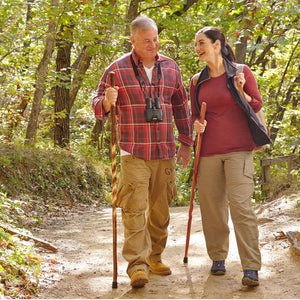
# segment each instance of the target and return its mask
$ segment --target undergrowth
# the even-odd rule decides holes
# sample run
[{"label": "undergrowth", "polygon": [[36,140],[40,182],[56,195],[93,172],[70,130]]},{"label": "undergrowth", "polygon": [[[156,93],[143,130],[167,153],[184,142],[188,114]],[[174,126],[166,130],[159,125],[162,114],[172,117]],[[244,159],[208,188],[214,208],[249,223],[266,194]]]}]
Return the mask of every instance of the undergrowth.
[{"label": "undergrowth", "polygon": [[[4,229],[7,225],[20,231],[37,227],[58,217],[63,217],[71,212],[85,208],[111,206],[111,179],[110,158],[105,147],[99,153],[92,147],[86,146],[82,148],[74,147],[75,151],[44,147],[28,147],[5,144],[0,144],[0,300],[4,295],[7,299],[22,298],[30,298],[35,296],[41,271],[39,266],[42,261],[35,249],[29,242],[24,242],[15,235],[11,235]],[[193,173],[193,160],[192,159],[188,168],[183,170],[181,164],[176,164],[176,171],[177,197],[172,201],[172,206],[189,206]],[[253,197],[254,204],[259,202],[264,196],[260,189],[261,174],[258,156],[255,160],[255,189]],[[198,205],[197,191],[194,201]],[[300,187],[296,184],[292,189]],[[287,192],[285,187],[283,192]]]},{"label": "undergrowth", "polygon": [[30,243],[22,241],[18,237],[10,235],[1,228],[0,229],[0,276],[1,280],[0,285],[0,295],[5,296],[7,299],[12,298],[29,298],[36,293],[39,281],[40,264],[41,258],[37,255],[35,250]]},{"label": "undergrowth", "polygon": [[44,150],[28,147],[29,148],[0,144],[0,183],[1,181],[0,191],[6,194],[23,198],[29,195],[36,199],[42,199],[54,203],[58,201],[72,203],[79,202],[84,203],[103,202],[103,188],[105,184],[104,174],[105,168],[101,171],[95,169],[95,165],[86,158],[70,150]]},{"label": "undergrowth", "polygon": [[20,233],[33,226],[38,226],[49,219],[67,214],[72,210],[78,210],[83,207],[108,206],[110,204],[105,191],[110,191],[110,171],[98,161],[93,163],[83,155],[67,150],[52,149],[47,151],[35,148],[14,145],[0,144],[0,299],[31,298],[35,295],[39,281],[41,257],[31,243],[23,241],[16,235],[12,235],[5,230],[6,225]]}]

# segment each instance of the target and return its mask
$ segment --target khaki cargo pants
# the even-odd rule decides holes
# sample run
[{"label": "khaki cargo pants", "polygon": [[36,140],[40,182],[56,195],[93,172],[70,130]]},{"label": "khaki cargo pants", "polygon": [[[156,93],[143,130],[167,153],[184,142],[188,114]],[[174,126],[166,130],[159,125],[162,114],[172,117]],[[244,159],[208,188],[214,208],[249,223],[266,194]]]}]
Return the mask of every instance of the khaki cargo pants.
[{"label": "khaki cargo pants", "polygon": [[261,266],[261,256],[259,248],[258,230],[257,219],[251,203],[251,199],[254,187],[253,178],[254,169],[252,152],[233,152],[226,154],[200,158],[198,175],[197,179],[199,199],[202,219],[203,230],[206,242],[207,251],[209,256],[212,260],[224,260],[227,258],[229,246],[229,232],[228,221],[229,215],[228,208],[230,209],[230,213],[233,224],[240,258],[243,270],[249,269],[254,270],[260,270]]},{"label": "khaki cargo pants", "polygon": [[122,221],[124,228],[124,235],[123,256],[128,263],[127,273],[130,277],[135,270],[140,269],[147,271],[149,262],[161,261],[161,255],[166,245],[168,234],[167,228],[169,224],[169,205],[176,194],[176,190],[175,159],[146,161],[138,158],[132,155],[121,156],[121,169],[117,195],[117,205],[122,209]]}]

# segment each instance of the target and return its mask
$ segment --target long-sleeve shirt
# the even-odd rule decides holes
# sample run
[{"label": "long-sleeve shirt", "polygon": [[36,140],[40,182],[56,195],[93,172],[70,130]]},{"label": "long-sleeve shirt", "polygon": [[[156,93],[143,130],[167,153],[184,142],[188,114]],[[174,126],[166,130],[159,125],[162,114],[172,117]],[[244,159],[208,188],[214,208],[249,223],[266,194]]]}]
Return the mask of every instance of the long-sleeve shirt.
[{"label": "long-sleeve shirt", "polygon": [[[173,126],[173,115],[179,135],[177,140],[185,145],[192,146],[193,142],[190,110],[189,109],[187,95],[182,80],[179,68],[175,62],[171,59],[162,55],[157,54],[152,74],[152,82],[150,83],[142,63],[134,50],[130,53],[126,54],[112,63],[105,71],[101,79],[92,103],[96,118],[105,120],[107,115],[103,108],[102,103],[105,97],[105,90],[109,85],[109,71],[115,71],[115,85],[119,87],[116,105],[116,110],[118,129],[118,144],[121,149],[139,158],[146,160],[156,160],[169,159],[175,156],[176,147]],[[145,97],[153,98],[158,97],[158,91],[159,89],[160,103],[163,113],[163,122],[146,122],[145,115],[146,102]],[[135,74],[131,62],[130,55],[131,54],[137,67],[141,80],[141,86]],[[159,63],[161,70],[161,78],[159,81],[158,70]]]},{"label": "long-sleeve shirt", "polygon": [[[254,144],[245,114],[233,98],[227,86],[226,73],[220,76],[208,79],[201,84],[198,101],[200,105],[204,100],[207,104],[205,120],[208,122],[202,139],[201,156],[210,156],[218,154],[222,154],[241,151],[253,151]],[[262,100],[258,90],[256,80],[249,67],[245,65],[243,70],[245,77],[244,91],[253,98],[250,104],[254,111],[258,111],[262,105]],[[196,109],[195,104],[195,87],[192,79],[190,88],[192,115],[192,122],[199,118],[199,114]]]}]

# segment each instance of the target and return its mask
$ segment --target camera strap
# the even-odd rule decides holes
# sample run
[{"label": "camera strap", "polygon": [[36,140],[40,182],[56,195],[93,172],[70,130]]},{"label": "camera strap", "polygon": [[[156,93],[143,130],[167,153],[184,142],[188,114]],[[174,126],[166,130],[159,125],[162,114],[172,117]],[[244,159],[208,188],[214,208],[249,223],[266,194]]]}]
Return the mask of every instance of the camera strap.
[{"label": "camera strap", "polygon": [[[144,90],[142,86],[142,80],[137,68],[137,67],[132,56],[132,53],[130,56],[131,62],[136,78],[138,81],[143,92],[145,98],[147,98],[145,94]],[[162,74],[161,76],[161,67],[159,62],[158,65],[158,95],[157,95],[159,99],[160,95],[159,84]]]}]

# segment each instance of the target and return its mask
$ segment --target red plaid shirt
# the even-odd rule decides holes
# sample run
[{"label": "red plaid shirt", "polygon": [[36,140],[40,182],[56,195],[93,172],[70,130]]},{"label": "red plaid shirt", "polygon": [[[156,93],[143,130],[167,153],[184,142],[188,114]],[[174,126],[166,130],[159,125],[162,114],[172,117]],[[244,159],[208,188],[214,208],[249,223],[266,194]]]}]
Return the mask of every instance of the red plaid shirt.
[{"label": "red plaid shirt", "polygon": [[[169,159],[175,156],[175,141],[173,129],[173,114],[179,134],[178,141],[185,145],[192,146],[193,143],[191,121],[186,92],[183,85],[179,68],[175,62],[171,59],[162,55],[157,54],[152,76],[152,81],[151,85],[142,64],[133,50],[132,54],[140,75],[143,89],[143,91],[135,75],[130,58],[130,53],[126,54],[111,64],[105,71],[98,86],[96,93],[92,103],[96,118],[105,120],[107,117],[102,105],[105,95],[105,90],[109,85],[109,78],[108,74],[111,70],[115,72],[115,85],[119,87],[116,107],[116,111],[118,127],[118,143],[120,148],[130,153],[139,158],[146,160],[152,160]],[[158,87],[160,92],[160,101],[164,116],[162,122],[146,122],[144,114],[146,106],[145,95],[152,98],[157,97]],[[158,78],[158,63],[160,63],[161,69],[161,78],[159,82]]]}]

